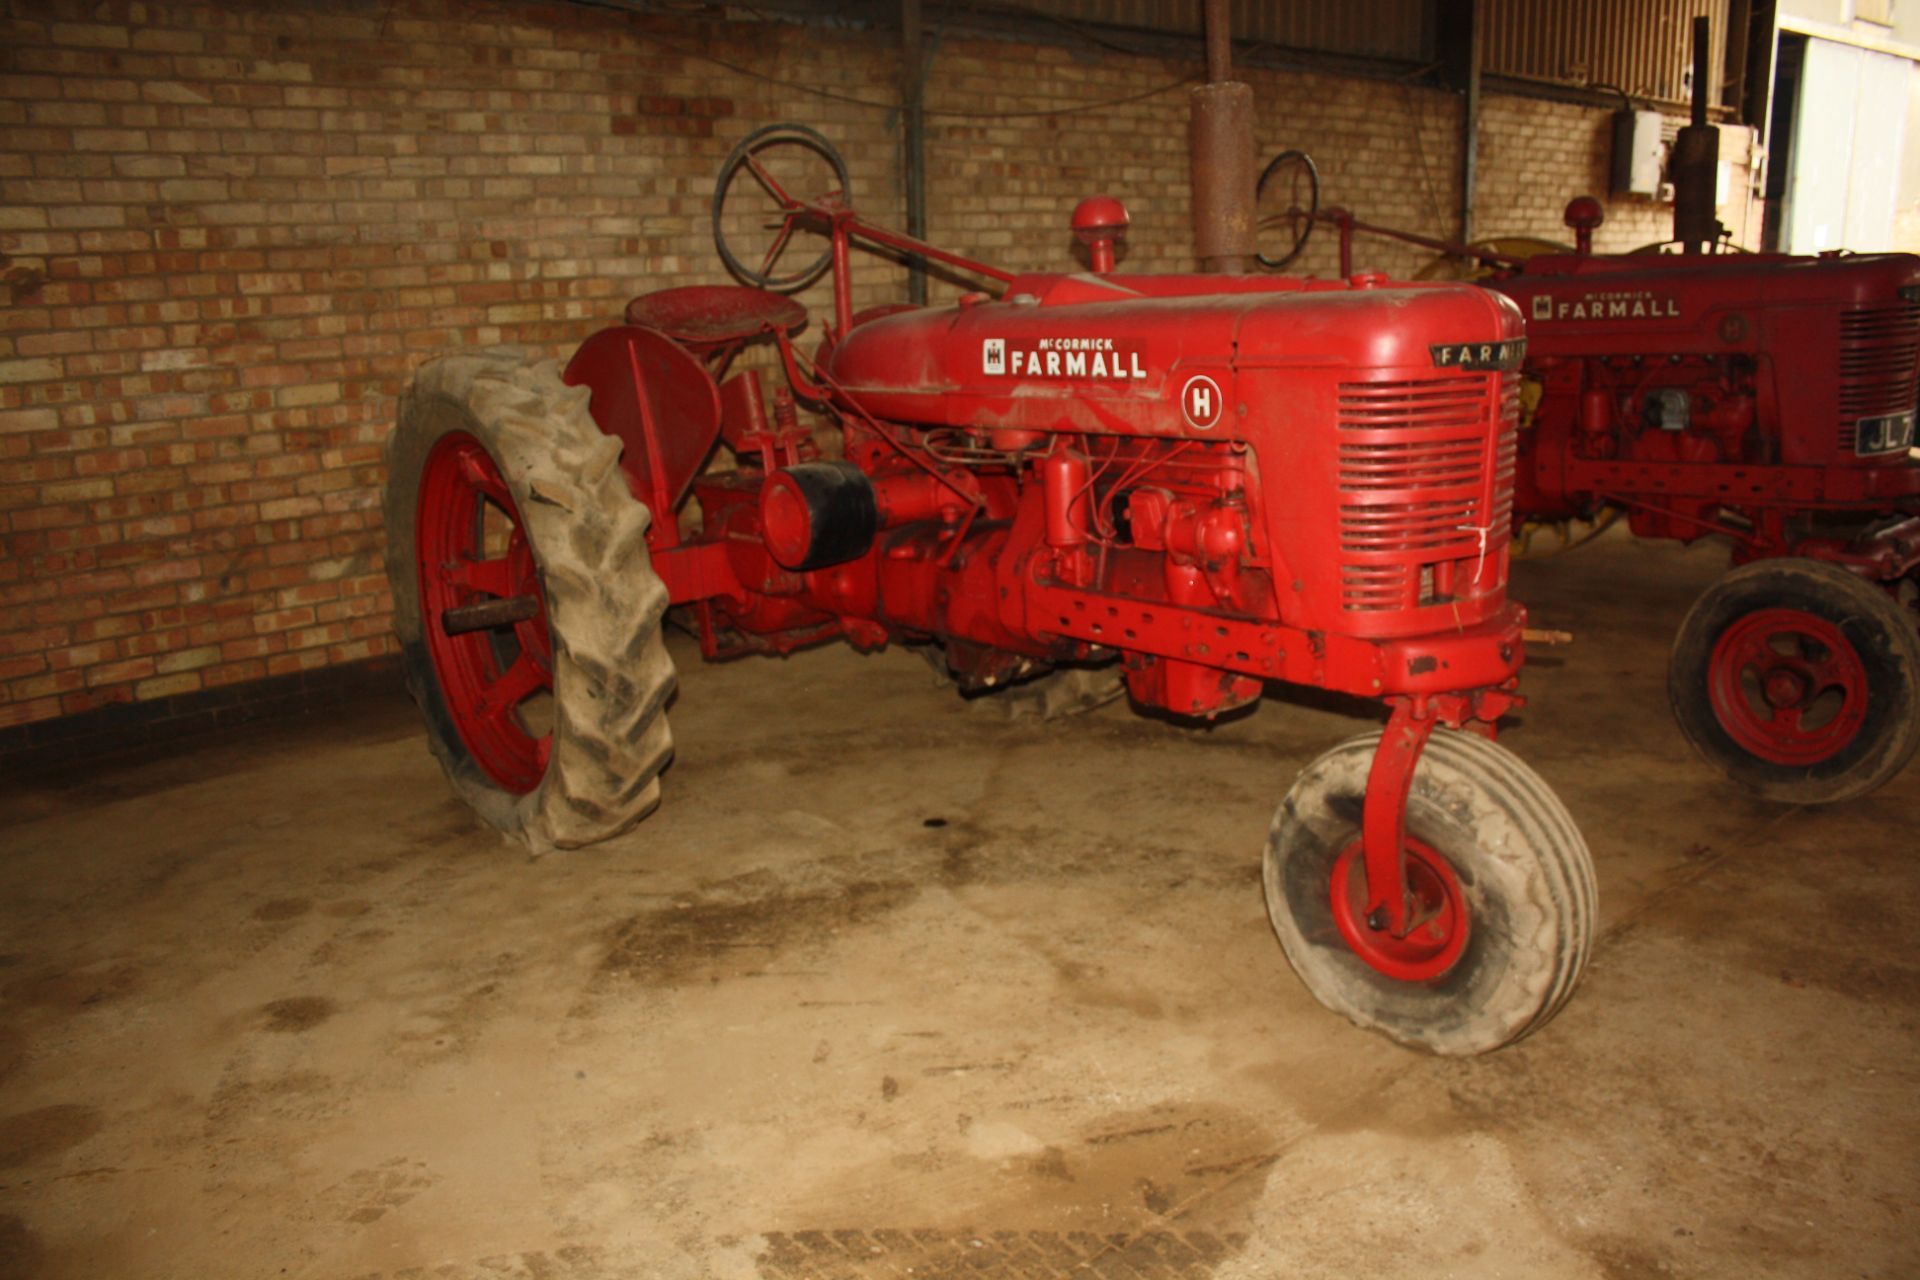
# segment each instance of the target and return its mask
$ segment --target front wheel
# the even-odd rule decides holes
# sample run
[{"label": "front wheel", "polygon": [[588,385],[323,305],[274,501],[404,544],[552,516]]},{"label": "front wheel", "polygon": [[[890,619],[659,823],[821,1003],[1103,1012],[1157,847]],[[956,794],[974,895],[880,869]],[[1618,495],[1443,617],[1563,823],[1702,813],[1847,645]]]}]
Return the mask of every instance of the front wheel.
[{"label": "front wheel", "polygon": [[1566,809],[1543,781],[1507,750],[1473,734],[1440,730],[1427,743],[1414,775],[1406,813],[1408,887],[1416,907],[1416,923],[1403,937],[1373,926],[1366,916],[1367,891],[1361,831],[1367,775],[1382,736],[1378,731],[1348,740],[1308,764],[1277,811],[1264,853],[1263,880],[1269,917],[1292,967],[1318,1001],[1364,1028],[1379,1031],[1404,1045],[1443,1055],[1479,1055],[1515,1042],[1548,1022],[1573,992],[1594,936],[1596,891],[1590,853]]},{"label": "front wheel", "polygon": [[1803,557],[1752,562],[1729,573],[1701,596],[1683,622],[1673,645],[1668,682],[1670,701],[1681,730],[1703,758],[1741,786],[1766,799],[1796,804],[1828,803],[1863,796],[1896,776],[1920,747],[1920,630],[1887,591],[1836,565]]},{"label": "front wheel", "polygon": [[553,362],[529,366],[506,356],[452,355],[419,369],[389,441],[385,506],[389,576],[406,680],[426,719],[429,743],[456,791],[484,820],[537,851],[588,844],[618,834],[653,809],[672,746],[664,709],[676,679],[660,633],[669,593],[651,567],[645,541],[650,513],[632,494],[618,462],[621,442],[600,432],[587,409],[587,389],[567,387]]}]

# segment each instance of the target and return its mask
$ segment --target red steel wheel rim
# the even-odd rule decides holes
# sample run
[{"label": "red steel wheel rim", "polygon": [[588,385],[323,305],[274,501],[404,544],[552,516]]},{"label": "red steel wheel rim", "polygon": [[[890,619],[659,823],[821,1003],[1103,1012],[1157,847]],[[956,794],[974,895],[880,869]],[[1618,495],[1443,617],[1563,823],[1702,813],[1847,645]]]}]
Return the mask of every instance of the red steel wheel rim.
[{"label": "red steel wheel rim", "polygon": [[1376,971],[1400,981],[1421,982],[1439,978],[1452,968],[1464,951],[1470,932],[1470,916],[1457,878],[1445,858],[1427,844],[1408,835],[1405,844],[1405,872],[1411,899],[1413,926],[1401,938],[1384,929],[1375,929],[1367,923],[1367,884],[1362,840],[1356,837],[1337,858],[1332,871],[1330,886],[1332,913],[1340,933],[1355,954]]},{"label": "red steel wheel rim", "polygon": [[[497,784],[514,793],[531,792],[544,774],[551,746],[550,734],[534,734],[526,723],[522,707],[532,696],[552,690],[552,653],[543,592],[517,508],[496,463],[473,435],[457,431],[438,440],[426,461],[419,493],[416,541],[424,637],[449,715],[471,757]],[[447,635],[444,619],[447,610],[492,599],[532,596],[538,607],[531,618],[512,624],[512,654],[503,654],[497,640],[505,631],[479,630]],[[509,523],[504,552],[488,553],[486,533],[490,512]]]},{"label": "red steel wheel rim", "polygon": [[1868,710],[1868,680],[1860,655],[1835,623],[1817,615],[1791,608],[1771,608],[1745,615],[1722,633],[1710,657],[1708,675],[1710,700],[1722,728],[1739,747],[1760,759],[1787,766],[1810,766],[1833,757],[1857,737]]}]

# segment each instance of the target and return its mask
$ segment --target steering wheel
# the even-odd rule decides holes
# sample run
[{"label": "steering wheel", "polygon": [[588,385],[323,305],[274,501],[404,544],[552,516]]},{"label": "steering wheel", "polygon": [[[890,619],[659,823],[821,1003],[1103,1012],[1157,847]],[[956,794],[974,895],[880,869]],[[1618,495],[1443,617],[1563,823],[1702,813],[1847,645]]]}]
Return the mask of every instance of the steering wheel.
[{"label": "steering wheel", "polygon": [[[733,149],[719,172],[710,212],[716,249],[728,270],[738,279],[755,287],[784,293],[795,292],[816,280],[832,263],[831,247],[800,270],[780,273],[776,267],[803,215],[804,201],[789,193],[796,189],[817,190],[822,178],[830,177],[834,184],[814,202],[832,207],[843,201],[849,186],[848,170],[841,156],[822,134],[802,125],[785,123],[765,126],[749,134]],[[728,239],[729,228],[736,237],[753,230],[776,231],[756,270],[735,252]],[[735,183],[743,171],[751,177],[751,182]]]},{"label": "steering wheel", "polygon": [[[1290,149],[1281,152],[1268,163],[1258,179],[1255,196],[1256,216],[1256,236],[1269,227],[1286,226],[1290,238],[1288,250],[1277,259],[1255,250],[1256,260],[1264,267],[1277,270],[1293,262],[1304,251],[1319,208],[1320,185],[1316,165],[1304,151]],[[1284,202],[1284,207],[1273,213],[1261,212],[1270,185],[1274,192],[1274,205]]]}]

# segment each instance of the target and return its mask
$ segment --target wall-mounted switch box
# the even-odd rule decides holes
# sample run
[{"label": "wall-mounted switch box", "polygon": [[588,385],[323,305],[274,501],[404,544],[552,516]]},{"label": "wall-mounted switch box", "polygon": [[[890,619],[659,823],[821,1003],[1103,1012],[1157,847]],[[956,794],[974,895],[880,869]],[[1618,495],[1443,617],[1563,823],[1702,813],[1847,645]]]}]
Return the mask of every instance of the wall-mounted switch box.
[{"label": "wall-mounted switch box", "polygon": [[1630,194],[1650,197],[1658,194],[1663,178],[1664,145],[1662,135],[1664,116],[1660,111],[1624,110],[1614,113],[1611,176],[1611,190],[1614,195]]}]

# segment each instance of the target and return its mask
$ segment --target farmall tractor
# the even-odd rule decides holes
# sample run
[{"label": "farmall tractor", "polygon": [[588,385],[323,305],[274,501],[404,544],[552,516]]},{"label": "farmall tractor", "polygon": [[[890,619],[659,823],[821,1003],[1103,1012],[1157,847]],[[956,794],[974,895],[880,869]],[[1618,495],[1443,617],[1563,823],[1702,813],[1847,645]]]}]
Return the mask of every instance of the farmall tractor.
[{"label": "farmall tractor", "polygon": [[[1567,811],[1537,775],[1492,740],[1494,721],[1516,704],[1525,615],[1506,596],[1522,317],[1510,301],[1471,285],[1116,273],[1115,244],[1128,219],[1115,199],[1084,200],[1071,223],[1093,270],[1012,275],[864,222],[837,191],[813,200],[790,195],[769,156],[799,144],[845,171],[819,134],[779,125],[748,137],[725,164],[715,199],[715,224],[737,181],[772,198],[778,234],[757,269],[718,244],[746,284],[645,294],[561,367],[487,353],[446,355],[420,368],[389,446],[389,564],[409,680],[451,784],[485,820],[539,850],[610,838],[652,809],[672,749],[665,714],[675,675],[660,630],[669,605],[689,620],[705,658],[784,653],[841,637],[859,648],[935,643],[963,691],[1075,665],[1116,664],[1136,705],[1203,720],[1252,702],[1275,680],[1382,700],[1391,718],[1307,765],[1274,816],[1265,851],[1264,892],[1284,952],[1317,999],[1361,1025],[1439,1054],[1478,1053],[1512,1042],[1548,1021],[1572,992],[1593,940],[1596,890],[1588,850]],[[906,254],[993,285],[950,306],[852,311],[854,247]],[[802,231],[826,235],[834,311],[813,351],[802,350],[803,308],[783,293],[814,273],[776,274],[776,259]],[[804,402],[837,426],[841,457],[825,456],[797,409]],[[770,396],[751,348],[778,364]],[[735,469],[708,465],[723,444]]]},{"label": "farmall tractor", "polygon": [[1920,743],[1920,467],[1911,455],[1920,372],[1920,257],[1906,254],[1748,254],[1725,246],[1714,211],[1718,132],[1705,123],[1705,29],[1696,28],[1693,120],[1674,143],[1675,241],[1620,256],[1590,252],[1603,210],[1584,196],[1566,208],[1575,250],[1520,257],[1499,241],[1466,247],[1361,223],[1345,210],[1319,211],[1317,173],[1299,152],[1281,153],[1261,176],[1270,203],[1285,207],[1268,219],[1294,256],[1317,221],[1339,229],[1342,274],[1351,274],[1354,230],[1382,233],[1478,263],[1485,286],[1514,301],[1528,321],[1514,521],[1590,520],[1622,510],[1634,535],[1690,541],[1716,534],[1729,539],[1736,568],[1703,594],[1683,621],[1672,650],[1668,693],[1679,726],[1702,756],[1748,790],[1770,800],[1809,805],[1863,796],[1900,773]]}]

